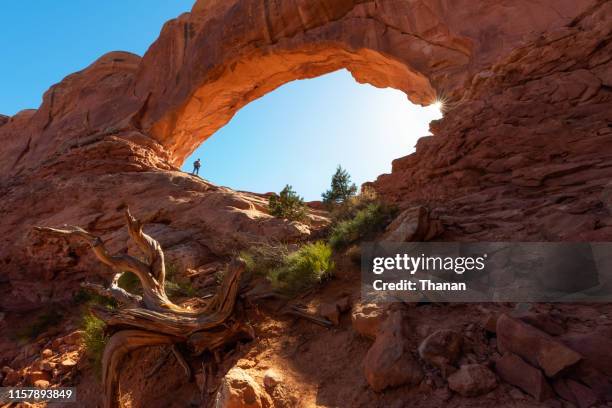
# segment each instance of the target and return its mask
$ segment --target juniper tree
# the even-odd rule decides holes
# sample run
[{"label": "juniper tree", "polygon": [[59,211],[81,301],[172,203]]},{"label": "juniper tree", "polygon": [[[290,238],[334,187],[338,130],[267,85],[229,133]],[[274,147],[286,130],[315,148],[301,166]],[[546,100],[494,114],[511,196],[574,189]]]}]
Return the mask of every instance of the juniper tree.
[{"label": "juniper tree", "polygon": [[355,195],[357,191],[357,186],[351,182],[351,178],[348,172],[339,165],[338,166],[335,173],[332,177],[331,184],[331,188],[324,193],[322,195],[323,202],[328,206],[332,206],[337,204],[341,204],[345,202],[351,197]]}]

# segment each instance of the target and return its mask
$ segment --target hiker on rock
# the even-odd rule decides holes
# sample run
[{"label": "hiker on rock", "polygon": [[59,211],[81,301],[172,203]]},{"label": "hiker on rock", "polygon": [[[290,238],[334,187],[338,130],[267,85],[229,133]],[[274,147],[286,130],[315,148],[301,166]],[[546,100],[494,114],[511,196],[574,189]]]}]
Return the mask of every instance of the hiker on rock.
[{"label": "hiker on rock", "polygon": [[201,162],[199,158],[193,163],[193,167],[194,166],[192,174],[195,175],[199,175],[199,170],[201,166]]}]

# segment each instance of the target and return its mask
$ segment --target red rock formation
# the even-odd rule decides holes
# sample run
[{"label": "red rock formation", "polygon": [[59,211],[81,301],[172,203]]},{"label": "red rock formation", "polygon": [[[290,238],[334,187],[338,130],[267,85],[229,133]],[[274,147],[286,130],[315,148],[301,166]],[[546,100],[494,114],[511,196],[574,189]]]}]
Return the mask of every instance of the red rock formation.
[{"label": "red rock formation", "polygon": [[612,221],[610,217],[609,180],[612,175],[612,132],[610,128],[612,101],[610,87],[612,83],[610,3],[602,3],[567,26],[544,34],[514,51],[489,69],[476,74],[462,101],[450,103],[444,119],[430,125],[434,136],[420,139],[414,154],[394,161],[392,174],[380,176],[373,186],[380,194],[404,206],[427,203],[435,207],[447,230],[446,239],[462,236],[471,239],[609,240],[612,235]]},{"label": "red rock formation", "polygon": [[[263,210],[263,198],[202,183],[177,171],[176,167],[196,146],[229,120],[239,108],[288,81],[310,77],[347,67],[358,81],[402,89],[414,102],[429,103],[437,96],[447,98],[447,117],[432,126],[435,136],[420,140],[416,154],[396,161],[392,175],[382,176],[374,185],[384,198],[402,204],[427,203],[446,226],[444,238],[481,239],[532,237],[602,239],[610,236],[610,217],[601,195],[612,168],[610,161],[610,4],[594,0],[566,1],[465,2],[320,0],[315,2],[198,1],[191,12],[167,23],[158,39],[143,58],[122,51],[107,54],[82,71],[69,76],[46,92],[41,108],[0,119],[0,209],[3,219],[0,229],[1,298],[3,307],[22,310],[53,299],[62,300],[84,273],[102,272],[80,248],[44,245],[30,233],[32,225],[72,223],[85,226],[110,240],[114,249],[125,249],[125,236],[120,227],[119,210],[128,204],[146,223],[152,223],[163,245],[195,267],[227,255],[256,236],[274,235],[295,240],[308,234],[303,226],[271,219]],[[66,256],[64,264],[45,262],[46,255],[59,250]],[[546,33],[511,53],[522,41]]]},{"label": "red rock formation", "polygon": [[[295,241],[309,236],[308,226],[275,219],[266,213],[264,196],[219,187],[180,172],[176,168],[198,145],[229,120],[239,108],[290,80],[312,77],[347,67],[358,81],[402,89],[413,102],[428,104],[437,97],[445,101],[445,118],[430,125],[434,135],[420,140],[415,154],[394,161],[392,174],[380,176],[372,185],[385,200],[397,203],[409,216],[415,207],[423,220],[413,230],[442,232],[440,239],[475,240],[609,240],[612,236],[612,184],[612,115],[612,3],[598,0],[437,1],[423,0],[290,0],[273,2],[250,0],[199,0],[191,11],[166,24],[159,38],[143,58],[123,52],[110,53],[49,89],[39,109],[23,111],[10,118],[0,115],[0,309],[20,312],[54,301],[68,301],[86,274],[108,274],[83,248],[60,241],[43,240],[30,229],[34,225],[78,224],[103,237],[111,250],[127,250],[127,233],[122,228],[122,210],[127,204],[165,248],[169,261],[197,270],[209,270],[238,249],[263,236]],[[500,358],[495,367],[501,378],[543,401],[554,394],[539,366],[551,375],[570,367],[567,378],[555,379],[555,391],[575,403],[609,396],[608,367],[597,357],[596,346],[606,342],[567,335],[557,341],[529,326],[518,339],[506,331],[502,320],[496,341],[514,353]],[[403,320],[397,312],[386,320],[398,327],[383,328],[366,362],[367,379],[377,389],[436,377],[404,353],[417,347],[402,327]],[[317,376],[327,372],[327,393],[316,387],[312,394],[333,406],[350,394],[373,401],[357,383],[354,367],[341,367],[356,358],[355,344],[328,330],[315,353],[301,351],[290,358],[308,360]],[[478,382],[475,374],[458,371],[452,388],[468,396],[492,389],[494,381]],[[360,333],[375,338],[381,314],[363,307],[352,314],[353,323]],[[562,342],[584,355],[584,361],[557,362],[531,353],[544,348],[563,350]],[[1,375],[5,385],[19,384],[26,372],[5,367]],[[522,320],[558,335],[566,329],[522,316]],[[332,351],[340,356],[329,359],[332,368],[318,362],[318,354]],[[345,395],[336,392],[336,381],[349,375]],[[47,381],[39,375],[46,367],[30,372],[29,382]],[[286,356],[285,342],[277,341],[277,356]],[[470,352],[460,366],[474,367]],[[525,338],[538,346],[532,350],[523,348]],[[465,343],[472,346],[471,331],[465,330]],[[313,230],[324,220],[314,214]],[[368,348],[355,343],[363,358]],[[425,312],[414,309],[413,320]],[[388,354],[399,350],[400,359]]]}]

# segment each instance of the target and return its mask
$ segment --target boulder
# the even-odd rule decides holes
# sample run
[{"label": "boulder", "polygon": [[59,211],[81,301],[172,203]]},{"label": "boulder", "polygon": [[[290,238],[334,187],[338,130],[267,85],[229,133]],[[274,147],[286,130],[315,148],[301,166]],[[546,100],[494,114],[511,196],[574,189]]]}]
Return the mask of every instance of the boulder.
[{"label": "boulder", "polygon": [[488,332],[493,333],[497,332],[496,331],[497,320],[499,316],[499,313],[494,312],[490,311],[487,311],[483,316],[481,322],[482,327]]},{"label": "boulder", "polygon": [[251,376],[244,370],[238,367],[234,367],[227,372],[222,381],[216,396],[215,403],[215,408],[265,408],[272,407],[272,402],[270,398],[267,394]]},{"label": "boulder", "polygon": [[497,373],[502,380],[521,389],[531,395],[540,402],[551,398],[554,394],[543,373],[538,369],[525,362],[521,357],[511,353],[507,353],[496,362],[495,367]]},{"label": "boulder", "polygon": [[598,403],[598,399],[596,395],[593,390],[586,386],[580,383],[570,379],[567,382],[568,387],[574,396],[576,402],[580,408],[588,408],[592,407]]},{"label": "boulder", "polygon": [[497,343],[500,353],[511,352],[520,356],[528,362],[533,365],[541,368],[548,377],[552,377],[573,366],[580,361],[581,355],[569,348],[559,341],[538,329],[519,320],[504,314],[499,317],[496,328],[497,336]]},{"label": "boulder", "polygon": [[452,330],[443,329],[434,332],[422,341],[418,349],[419,354],[422,359],[428,363],[440,369],[445,377],[452,371],[454,371],[454,365],[460,355],[463,341],[462,336],[457,332]]},{"label": "boulder", "polygon": [[348,297],[344,297],[337,300],[330,302],[321,303],[319,306],[319,314],[324,317],[331,321],[334,325],[338,325],[340,320],[340,314],[350,309],[350,301]]},{"label": "boulder", "polygon": [[410,385],[418,384],[423,379],[423,373],[421,368],[410,352],[408,341],[405,336],[404,321],[404,311],[396,310],[390,313],[381,328],[374,343],[367,353],[364,363],[364,370],[367,381],[373,390],[378,392],[390,387],[409,384]]},{"label": "boulder", "polygon": [[263,382],[266,391],[272,399],[274,408],[292,408],[298,405],[297,402],[296,393],[285,384],[283,376],[275,369],[271,368],[266,371],[264,375]]},{"label": "boulder", "polygon": [[588,361],[581,361],[568,375],[569,378],[574,379],[588,386],[598,397],[601,401],[612,401],[612,377],[608,376],[597,369]]},{"label": "boulder", "polygon": [[73,359],[69,357],[65,358],[59,363],[60,368],[64,371],[66,371],[70,370],[76,366],[77,364],[77,362]]},{"label": "boulder", "polygon": [[589,408],[595,405],[599,402],[599,399],[595,392],[590,388],[576,381],[569,379],[560,378],[553,382],[553,390],[563,399],[581,408]]},{"label": "boulder", "polygon": [[57,367],[57,363],[49,361],[42,361],[40,364],[40,369],[44,371],[51,372]]},{"label": "boulder", "polygon": [[472,397],[488,393],[497,387],[497,381],[495,375],[490,369],[483,365],[479,364],[469,364],[461,366],[459,370],[449,376],[448,381],[449,388],[463,396],[468,397]]},{"label": "boulder", "polygon": [[391,223],[387,228],[383,239],[386,241],[399,242],[428,241],[439,235],[444,231],[440,220],[430,218],[430,210],[426,207],[418,206],[407,209],[400,213]]},{"label": "boulder", "polygon": [[379,305],[371,303],[364,304],[358,303],[353,306],[353,310],[351,315],[352,327],[358,333],[368,338],[375,339],[382,321],[384,315],[383,308]]},{"label": "boulder", "polygon": [[595,330],[597,331],[581,334],[569,334],[562,337],[562,342],[569,347],[582,355],[585,361],[603,373],[612,378],[612,342],[611,333],[604,332],[603,330]]},{"label": "boulder", "polygon": [[265,388],[267,389],[271,389],[283,382],[283,378],[281,374],[277,371],[276,370],[271,368],[266,371],[264,375],[263,382]]},{"label": "boulder", "polygon": [[552,382],[552,387],[554,391],[558,396],[567,401],[573,403],[571,404],[578,405],[574,395],[572,391],[568,386],[567,379],[563,378],[559,378]]},{"label": "boulder", "polygon": [[[596,286],[600,284],[597,266],[594,259],[591,247],[589,243],[564,243],[549,249],[542,254],[545,260],[543,268],[536,269],[537,273],[536,279],[544,288],[569,293],[579,292]],[[581,273],[575,273],[578,269]]]},{"label": "boulder", "polygon": [[80,343],[82,339],[83,332],[79,330],[77,330],[65,336],[61,339],[64,344],[71,345],[76,345]]}]

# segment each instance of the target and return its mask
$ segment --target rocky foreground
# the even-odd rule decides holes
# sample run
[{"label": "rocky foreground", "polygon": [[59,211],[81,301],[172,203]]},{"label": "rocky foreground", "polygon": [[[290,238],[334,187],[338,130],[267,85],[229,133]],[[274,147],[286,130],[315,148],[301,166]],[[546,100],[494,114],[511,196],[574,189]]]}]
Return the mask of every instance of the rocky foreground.
[{"label": "rocky foreground", "polygon": [[[311,210],[308,223],[287,222],[268,215],[265,196],[220,187],[180,172],[177,167],[189,153],[248,102],[293,79],[310,77],[347,67],[358,81],[401,89],[415,102],[430,103],[437,97],[445,102],[445,118],[430,125],[433,135],[420,140],[415,154],[394,161],[393,171],[370,184],[382,199],[404,210],[388,231],[397,240],[500,240],[609,241],[612,237],[611,199],[612,153],[612,4],[608,1],[517,1],[510,4],[490,0],[459,7],[423,1],[321,1],[306,6],[298,2],[198,1],[191,12],[165,24],[160,36],[143,58],[127,53],[113,52],[50,88],[39,109],[0,118],[0,299],[2,333],[0,358],[3,385],[76,385],[85,407],[98,405],[101,391],[94,368],[84,355],[77,322],[81,314],[74,298],[83,280],[107,282],[112,273],[96,262],[87,249],[62,239],[46,240],[31,229],[36,225],[77,224],[103,237],[111,250],[132,251],[121,217],[127,206],[147,224],[146,231],[157,238],[183,278],[204,289],[215,284],[214,273],[241,249],[265,240],[299,242],[317,238],[328,221],[324,212]],[[245,313],[254,329],[254,339],[221,354],[214,374],[203,370],[199,361],[190,361],[195,378],[187,379],[178,363],[161,348],[138,349],[125,363],[121,378],[121,402],[126,406],[190,406],[218,402],[223,407],[310,406],[600,406],[611,403],[611,311],[609,305],[458,305],[412,304],[387,306],[360,304],[357,268],[345,254],[337,254],[338,276],[318,291],[293,300],[331,323],[331,329],[283,313],[280,301],[243,297]],[[59,310],[61,318],[28,343],[18,342],[19,331],[50,310]]]}]

